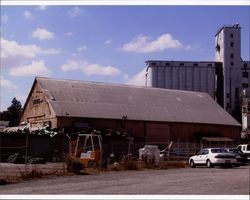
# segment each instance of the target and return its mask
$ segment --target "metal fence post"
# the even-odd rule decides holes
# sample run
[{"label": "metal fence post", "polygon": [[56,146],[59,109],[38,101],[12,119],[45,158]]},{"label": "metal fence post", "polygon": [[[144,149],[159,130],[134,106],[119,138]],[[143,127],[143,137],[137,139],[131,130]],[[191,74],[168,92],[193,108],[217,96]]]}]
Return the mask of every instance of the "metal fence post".
[{"label": "metal fence post", "polygon": [[179,160],[179,138],[178,136],[177,145],[177,150],[178,148],[177,155],[177,160]]},{"label": "metal fence post", "polygon": [[28,132],[25,128],[26,139],[25,152],[25,173],[27,169],[27,163],[28,149]]}]

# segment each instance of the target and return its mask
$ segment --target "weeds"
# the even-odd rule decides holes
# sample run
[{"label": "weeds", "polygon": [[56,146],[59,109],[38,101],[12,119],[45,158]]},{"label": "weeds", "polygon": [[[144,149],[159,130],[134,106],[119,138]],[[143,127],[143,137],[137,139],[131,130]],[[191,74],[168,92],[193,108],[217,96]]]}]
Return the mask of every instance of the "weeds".
[{"label": "weeds", "polygon": [[119,163],[118,162],[114,162],[114,163],[108,166],[107,171],[121,171],[125,170],[124,166],[123,166]]},{"label": "weeds", "polygon": [[[17,166],[18,172],[12,175],[8,175],[4,177],[0,177],[0,185],[10,184],[11,183],[15,183],[27,180],[43,178],[46,178],[56,176],[65,176],[73,175],[73,173],[68,173],[67,170],[66,163],[60,163],[59,165],[53,168],[47,168],[43,165],[39,167],[39,165],[35,164],[29,164],[25,166],[21,167],[23,168]],[[187,163],[183,161],[165,161],[163,162],[158,166],[153,165],[145,163],[144,161],[131,159],[121,163],[117,162],[115,162],[107,167],[107,169],[88,168],[84,169],[84,173],[79,173],[82,174],[87,174],[91,175],[96,174],[103,172],[114,171],[137,170],[150,169],[162,169],[181,168],[185,168],[187,167]]]},{"label": "weeds", "polygon": [[187,163],[184,161],[165,161],[167,162],[163,162],[159,167],[159,169],[163,169],[178,168],[185,168],[187,167]]},{"label": "weeds", "polygon": [[12,172],[12,174],[9,174],[4,177],[0,177],[0,185],[8,184],[13,183],[21,182],[22,181],[34,179],[43,178],[54,176],[61,176],[70,175],[70,173],[67,173],[65,166],[65,163],[60,163],[59,165],[55,167],[49,168],[44,167],[44,165],[40,166],[37,164],[27,164],[24,166],[16,166],[16,171]]},{"label": "weeds", "polygon": [[46,175],[44,172],[35,170],[36,169],[32,169],[34,170],[21,172],[21,176],[20,176],[22,180],[32,179],[37,178],[41,178]]},{"label": "weeds", "polygon": [[180,168],[185,168],[187,167],[187,163],[182,161],[166,161],[162,162],[159,166],[155,166],[154,164],[146,163],[144,161],[138,160],[128,160],[128,162],[122,163],[120,163],[116,162],[109,166],[108,167],[107,171],[118,171],[131,170],[135,170],[152,169],[163,169]]}]

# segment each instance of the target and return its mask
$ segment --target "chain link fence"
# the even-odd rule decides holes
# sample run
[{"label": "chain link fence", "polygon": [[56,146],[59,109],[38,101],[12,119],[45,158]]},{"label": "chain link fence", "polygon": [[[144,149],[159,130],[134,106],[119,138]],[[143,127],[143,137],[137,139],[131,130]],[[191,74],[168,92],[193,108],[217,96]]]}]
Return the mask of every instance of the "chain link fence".
[{"label": "chain link fence", "polygon": [[108,145],[110,146],[104,145],[103,147],[104,153],[106,157],[110,157],[110,155],[112,155],[112,159],[119,162],[122,158],[123,157],[129,155],[135,158],[139,158],[139,149],[144,147],[146,145],[157,145],[159,150],[161,151],[161,154],[163,154],[164,160],[175,161],[188,161],[189,157],[193,156],[194,155],[203,148],[234,148],[238,145],[237,144],[236,142],[221,142],[205,143],[185,142],[172,141],[168,142],[159,142],[153,143],[155,142],[147,143],[135,143],[131,142],[121,143],[115,143]]}]

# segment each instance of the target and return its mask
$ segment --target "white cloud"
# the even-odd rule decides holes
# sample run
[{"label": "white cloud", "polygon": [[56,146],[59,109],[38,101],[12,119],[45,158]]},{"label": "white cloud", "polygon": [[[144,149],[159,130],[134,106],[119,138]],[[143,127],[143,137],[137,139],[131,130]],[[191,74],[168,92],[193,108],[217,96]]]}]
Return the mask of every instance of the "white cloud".
[{"label": "white cloud", "polygon": [[64,34],[64,36],[69,37],[73,37],[75,35],[71,32],[68,32]]},{"label": "white cloud", "polygon": [[80,65],[82,64],[80,63],[84,61],[77,61],[79,62],[72,60],[67,60],[66,63],[61,66],[62,71],[66,72],[67,71],[73,71],[78,70],[82,67]]},{"label": "white cloud", "polygon": [[175,49],[178,48],[182,48],[183,46],[180,41],[173,39],[173,37],[169,34],[163,34],[156,39],[154,40],[150,40],[150,38],[146,36],[140,35],[134,39],[130,42],[123,45],[121,49],[122,50],[126,52],[146,53],[156,52],[158,51],[162,51],[169,48]]},{"label": "white cloud", "polygon": [[5,88],[3,89],[12,90],[17,90],[18,87],[12,83],[12,82],[6,79],[5,80],[3,76],[0,76],[0,85],[2,89]]},{"label": "white cloud", "polygon": [[17,67],[10,70],[10,75],[13,76],[48,76],[50,75],[50,71],[49,71],[48,67],[46,67],[43,60],[39,60],[37,61],[31,61],[33,62],[29,65]]},{"label": "white cloud", "polygon": [[205,50],[204,49],[203,47],[202,49],[202,45],[198,43],[197,43],[190,45],[186,45],[184,49],[187,50],[195,50],[200,52]]},{"label": "white cloud", "polygon": [[18,44],[17,42],[12,40],[12,41],[1,38],[1,67],[16,67],[16,66],[21,64],[25,61],[35,58],[39,55],[50,55],[59,54],[61,50],[55,49],[45,49],[45,50],[36,45],[32,44],[28,44],[26,45],[22,44]]},{"label": "white cloud", "polygon": [[46,29],[41,28],[37,28],[36,30],[32,32],[32,37],[35,38],[39,39],[40,40],[44,40],[53,39],[54,37],[54,33],[49,31]]},{"label": "white cloud", "polygon": [[31,19],[32,17],[31,13],[30,12],[26,10],[26,12],[25,10],[23,14],[26,19]]},{"label": "white cloud", "polygon": [[87,50],[87,46],[85,45],[83,46],[81,46],[77,48],[77,51],[80,52]]},{"label": "white cloud", "polygon": [[140,72],[134,76],[128,81],[127,82],[126,84],[133,85],[145,86],[146,84],[145,85],[146,81],[146,75],[145,77],[146,72],[146,68],[144,69]]},{"label": "white cloud", "polygon": [[91,64],[83,60],[76,60],[78,61],[72,60],[67,60],[66,63],[61,66],[62,71],[67,72],[65,71],[70,71],[81,70],[84,74],[89,75],[93,75],[112,76],[117,76],[121,74],[121,71],[118,69],[114,67],[110,66],[104,66],[97,64]]},{"label": "white cloud", "polygon": [[39,8],[38,9],[42,11],[46,10],[48,7],[47,5],[41,5],[37,7]]},{"label": "white cloud", "polygon": [[129,78],[128,74],[124,74],[123,77],[123,79],[127,81]]},{"label": "white cloud", "polygon": [[73,18],[80,16],[82,14],[83,10],[81,9],[77,6],[72,8],[67,12],[68,17]]},{"label": "white cloud", "polygon": [[109,39],[105,41],[105,44],[108,45],[112,44],[112,40],[110,39]]},{"label": "white cloud", "polygon": [[42,53],[40,54],[49,55],[55,55],[61,53],[61,50],[59,49],[48,49],[46,50],[42,50]]},{"label": "white cloud", "polygon": [[3,14],[5,15],[1,15],[1,22],[6,23],[8,20],[9,19],[7,14]]},{"label": "white cloud", "polygon": [[35,45],[19,45],[16,41],[12,41],[6,40],[2,38],[1,39],[1,59],[4,59],[10,57],[17,57],[32,58],[36,56],[37,54],[41,52],[41,48]]}]

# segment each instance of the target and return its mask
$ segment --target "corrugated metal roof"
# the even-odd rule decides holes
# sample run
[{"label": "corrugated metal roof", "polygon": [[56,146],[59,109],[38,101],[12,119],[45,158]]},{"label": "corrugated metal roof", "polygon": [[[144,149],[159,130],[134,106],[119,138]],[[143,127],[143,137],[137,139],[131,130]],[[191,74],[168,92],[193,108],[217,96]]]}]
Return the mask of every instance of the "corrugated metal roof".
[{"label": "corrugated metal roof", "polygon": [[163,89],[117,84],[99,83],[79,81],[69,80],[62,80],[46,78],[36,78],[39,84],[46,95],[48,100],[55,112],[57,116],[96,118],[115,119],[122,119],[122,116],[127,116],[127,120],[139,120],[165,122],[179,122],[194,123],[217,124],[239,126],[240,124],[235,120],[206,93]]}]

